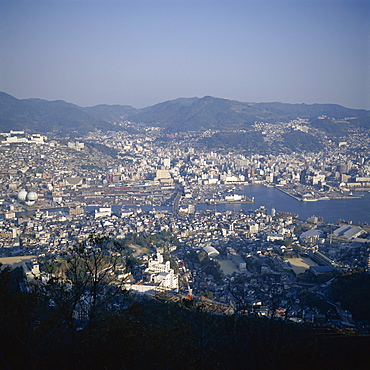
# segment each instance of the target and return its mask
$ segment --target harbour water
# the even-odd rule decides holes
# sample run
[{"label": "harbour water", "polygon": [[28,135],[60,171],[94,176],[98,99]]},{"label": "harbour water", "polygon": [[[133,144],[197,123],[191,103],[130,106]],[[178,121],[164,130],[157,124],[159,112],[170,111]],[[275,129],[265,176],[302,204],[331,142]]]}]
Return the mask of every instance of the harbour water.
[{"label": "harbour water", "polygon": [[250,198],[254,197],[254,203],[226,204],[211,205],[203,204],[198,204],[195,210],[212,210],[223,211],[242,210],[247,211],[257,209],[262,206],[266,207],[269,214],[274,207],[277,211],[288,212],[294,214],[298,214],[300,220],[304,220],[311,216],[323,217],[325,222],[329,222],[334,223],[340,220],[352,221],[354,223],[370,223],[370,193],[366,192],[362,198],[326,200],[313,202],[306,202],[298,201],[275,188],[271,187],[267,187],[260,185],[251,185],[249,186],[244,186],[240,192]]},{"label": "harbour water", "polygon": [[[366,192],[362,198],[326,200],[313,202],[306,202],[298,201],[286,194],[275,188],[258,185],[243,186],[237,193],[244,194],[249,198],[254,198],[254,203],[224,203],[215,205],[203,204],[196,204],[195,211],[214,210],[221,212],[228,211],[248,211],[257,209],[262,206],[266,207],[267,212],[270,213],[273,207],[278,212],[288,212],[293,214],[297,214],[299,219],[304,220],[311,216],[323,217],[325,222],[335,223],[340,220],[351,221],[354,223],[365,223],[370,224],[370,193]],[[149,206],[145,205],[140,207],[126,207],[130,209],[140,208],[144,211],[157,210],[165,210],[171,213],[171,207],[167,206]],[[61,207],[59,208],[43,209],[42,212],[65,214],[69,213],[68,207]],[[87,206],[85,212],[92,212],[100,206]],[[34,213],[34,211],[25,211],[17,213],[17,218],[27,214]],[[113,212],[119,212],[122,206],[113,206]],[[0,215],[0,218],[4,218],[4,215]]]}]

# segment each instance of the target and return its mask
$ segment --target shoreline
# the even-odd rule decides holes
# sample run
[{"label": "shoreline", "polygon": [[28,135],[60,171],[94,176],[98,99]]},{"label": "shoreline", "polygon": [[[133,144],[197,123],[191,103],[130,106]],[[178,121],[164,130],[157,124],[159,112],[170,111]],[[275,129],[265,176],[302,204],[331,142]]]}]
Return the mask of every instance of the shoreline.
[{"label": "shoreline", "polygon": [[311,198],[305,199],[295,196],[285,189],[279,186],[274,186],[274,188],[278,190],[298,201],[307,202],[326,201],[334,200],[353,199],[360,199],[364,197],[362,196],[346,196],[346,195],[335,197],[331,197],[327,195],[316,198]]}]

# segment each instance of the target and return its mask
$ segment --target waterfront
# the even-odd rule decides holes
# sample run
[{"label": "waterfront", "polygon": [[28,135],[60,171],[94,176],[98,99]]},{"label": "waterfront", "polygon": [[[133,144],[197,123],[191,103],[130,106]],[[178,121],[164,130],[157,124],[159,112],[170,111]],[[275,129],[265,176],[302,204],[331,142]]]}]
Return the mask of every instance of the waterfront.
[{"label": "waterfront", "polygon": [[[228,211],[249,211],[257,209],[262,206],[266,207],[267,212],[270,213],[273,207],[277,212],[286,212],[298,215],[299,219],[304,220],[311,216],[323,217],[325,222],[335,223],[340,220],[351,221],[354,223],[370,223],[370,193],[365,193],[363,197],[350,199],[335,199],[323,201],[309,202],[298,201],[281,191],[273,187],[268,187],[261,185],[247,185],[240,188],[237,193],[243,194],[249,198],[254,198],[254,203],[224,203],[212,205],[202,203],[195,206],[196,211],[202,211],[207,210],[223,212]],[[135,209],[139,208],[144,211],[159,210],[170,212],[172,207],[168,206],[152,206],[144,205],[142,206],[127,206],[126,209]],[[66,214],[70,213],[68,207],[39,209],[44,212]],[[35,210],[16,212],[18,217],[34,213]],[[85,207],[85,212],[92,212],[100,206],[98,205]],[[120,210],[121,206],[113,206],[112,211],[117,214]],[[0,215],[0,218],[4,218],[4,215]]]},{"label": "waterfront", "polygon": [[319,217],[323,217],[325,222],[330,222],[335,223],[341,219],[355,223],[370,223],[370,193],[365,193],[364,197],[351,199],[337,199],[324,201],[310,202],[305,202],[299,201],[273,187],[268,187],[260,185],[251,185],[249,186],[243,186],[241,192],[250,198],[254,197],[254,203],[228,204],[209,205],[205,204],[198,204],[195,210],[209,210],[226,211],[239,210],[248,211],[257,209],[262,206],[265,206],[268,212],[271,213],[271,208],[275,208],[277,212],[281,211],[299,215],[299,219],[304,220],[313,215]]}]

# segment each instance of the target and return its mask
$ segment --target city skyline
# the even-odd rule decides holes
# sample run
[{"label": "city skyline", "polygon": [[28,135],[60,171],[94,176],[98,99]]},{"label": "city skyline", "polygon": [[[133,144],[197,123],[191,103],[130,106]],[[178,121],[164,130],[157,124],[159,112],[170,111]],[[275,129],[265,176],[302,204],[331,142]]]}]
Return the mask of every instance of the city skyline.
[{"label": "city skyline", "polygon": [[0,53],[0,89],[20,99],[39,98],[50,100],[63,100],[83,106],[92,106],[98,104],[125,104],[140,108],[180,97],[200,97],[208,95],[247,102],[278,101],[289,103],[335,103],[351,108],[370,109],[369,76],[369,3],[360,1],[282,1],[278,3],[250,1],[200,1],[71,1],[63,2],[21,1],[11,2],[0,0]]}]

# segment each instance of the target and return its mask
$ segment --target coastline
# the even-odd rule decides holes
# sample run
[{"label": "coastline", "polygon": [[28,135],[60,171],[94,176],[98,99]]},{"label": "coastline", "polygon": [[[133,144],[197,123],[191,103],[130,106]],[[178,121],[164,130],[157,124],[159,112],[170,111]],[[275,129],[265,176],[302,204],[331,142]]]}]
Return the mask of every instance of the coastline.
[{"label": "coastline", "polygon": [[342,199],[360,199],[364,196],[363,195],[359,196],[354,195],[350,195],[346,196],[346,195],[331,197],[328,195],[321,196],[319,197],[307,198],[299,197],[294,195],[282,186],[272,186],[276,189],[280,191],[298,201],[309,202],[324,201]]}]

